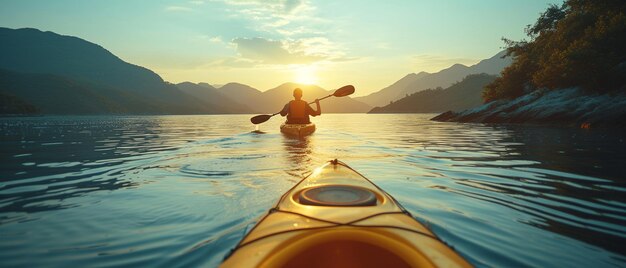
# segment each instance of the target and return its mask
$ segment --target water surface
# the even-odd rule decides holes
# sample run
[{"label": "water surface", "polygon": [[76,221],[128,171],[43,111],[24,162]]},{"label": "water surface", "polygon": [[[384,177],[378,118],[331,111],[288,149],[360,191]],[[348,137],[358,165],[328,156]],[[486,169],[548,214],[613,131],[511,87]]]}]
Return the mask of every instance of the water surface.
[{"label": "water surface", "polygon": [[279,118],[274,118],[260,128],[263,133],[255,133],[247,115],[190,116],[0,118],[0,267],[66,266],[217,266],[250,226],[288,189],[311,170],[328,160],[338,158],[356,169],[393,195],[422,222],[475,265],[498,267],[605,267],[626,266],[626,180],[624,175],[626,159],[625,133],[620,131],[592,130],[530,126],[499,126],[434,122],[426,120],[433,115],[325,115],[316,120],[318,131],[304,140],[286,138],[278,132]]}]

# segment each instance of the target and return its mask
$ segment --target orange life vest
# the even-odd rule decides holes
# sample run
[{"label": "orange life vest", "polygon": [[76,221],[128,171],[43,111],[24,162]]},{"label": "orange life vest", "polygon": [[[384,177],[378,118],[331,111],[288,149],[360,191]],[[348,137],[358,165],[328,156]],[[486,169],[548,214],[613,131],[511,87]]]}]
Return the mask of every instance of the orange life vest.
[{"label": "orange life vest", "polygon": [[289,104],[289,113],[287,117],[289,123],[306,123],[310,122],[309,119],[308,115],[306,112],[306,107],[307,103],[305,101],[301,100],[292,100]]},{"label": "orange life vest", "polygon": [[306,102],[301,100],[293,100],[290,102],[290,106],[289,113],[292,118],[305,118],[306,116]]}]

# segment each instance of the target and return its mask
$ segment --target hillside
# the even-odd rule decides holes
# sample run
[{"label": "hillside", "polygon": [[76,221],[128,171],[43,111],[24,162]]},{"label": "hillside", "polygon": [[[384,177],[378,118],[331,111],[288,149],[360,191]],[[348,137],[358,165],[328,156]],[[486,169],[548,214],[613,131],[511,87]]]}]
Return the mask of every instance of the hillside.
[{"label": "hillside", "polygon": [[145,101],[135,95],[97,85],[93,85],[85,82],[79,82],[66,77],[48,74],[25,74],[12,72],[0,69],[0,93],[14,96],[34,106],[43,114],[112,114],[135,113],[158,113],[160,109],[156,105]]},{"label": "hillside", "polygon": [[[227,83],[217,89],[220,93],[227,97],[231,100],[247,107],[254,113],[266,113],[268,109],[265,108],[264,104],[258,102],[262,99],[263,92],[250,86],[238,83]],[[200,83],[204,85],[209,85],[204,83]]]},{"label": "hillside", "polygon": [[487,87],[483,95],[485,102],[504,99],[513,99],[539,89],[558,90],[567,88],[578,87],[589,93],[604,93],[614,91],[626,92],[626,1],[620,0],[593,1],[589,0],[567,0],[561,6],[552,5],[540,15],[535,24],[528,26],[525,30],[529,40],[514,41],[505,39],[507,53],[515,57],[513,63],[502,72],[502,76]]},{"label": "hillside", "polygon": [[466,66],[461,64],[457,64],[433,74],[423,72],[418,74],[407,75],[399,81],[379,91],[363,97],[354,98],[357,100],[372,106],[384,106],[409,94],[430,88],[442,87],[443,88],[448,87],[471,74],[477,74],[484,73],[493,75],[497,75],[513,61],[510,57],[502,58],[507,52],[502,51],[488,59],[483,60],[476,64],[471,66]]},{"label": "hillside", "polygon": [[[162,78],[148,69],[125,62],[100,46],[76,37],[65,36],[50,32],[44,32],[34,29],[16,29],[0,28],[0,83],[0,93],[17,97],[23,102],[32,104],[44,114],[189,114],[250,112],[244,108],[227,104],[234,102],[223,99],[209,98],[201,99],[196,95],[183,92],[174,85],[164,82]],[[218,102],[226,104],[218,106]]]},{"label": "hillside", "polygon": [[530,39],[519,41],[504,40],[508,46],[507,53],[515,57],[513,63],[503,71],[501,76],[486,86],[482,94],[485,105],[459,112],[446,112],[432,119],[439,121],[498,123],[523,123],[561,125],[585,128],[598,127],[626,127],[626,47],[626,2],[614,0],[604,1],[568,1],[564,2],[561,6],[552,5],[540,15],[535,24],[528,26],[525,31]]},{"label": "hillside", "polygon": [[421,72],[417,74],[413,73],[406,75],[399,80],[388,86],[378,91],[362,97],[356,97],[355,99],[362,102],[366,103],[372,106],[381,106],[387,104],[391,101],[401,92],[410,85],[422,78],[432,74],[425,72]]},{"label": "hillside", "polygon": [[219,113],[220,111],[225,112],[238,114],[243,113],[249,114],[255,111],[242,104],[234,101],[212,86],[206,83],[195,84],[190,82],[184,82],[176,85],[178,89],[187,94],[196,98],[196,99],[205,103],[215,111],[215,113]]},{"label": "hillside", "polygon": [[457,111],[471,108],[482,104],[481,93],[485,85],[489,84],[496,79],[496,76],[484,74],[477,74],[473,75],[469,75],[460,82],[453,85],[445,89],[430,89],[414,93],[383,107],[376,107],[368,113],[430,113],[441,112],[450,110]]},{"label": "hillside", "polygon": [[155,91],[168,90],[162,78],[155,73],[145,68],[125,62],[101,46],[76,37],[60,35],[52,32],[43,32],[39,30],[27,28],[23,29],[16,29],[0,28],[0,68],[22,73],[44,73],[68,77],[78,80],[90,81],[91,83],[137,91],[144,91],[148,90]]},{"label": "hillside", "polygon": [[36,114],[40,111],[33,105],[24,101],[16,96],[0,93],[0,114],[13,115]]}]

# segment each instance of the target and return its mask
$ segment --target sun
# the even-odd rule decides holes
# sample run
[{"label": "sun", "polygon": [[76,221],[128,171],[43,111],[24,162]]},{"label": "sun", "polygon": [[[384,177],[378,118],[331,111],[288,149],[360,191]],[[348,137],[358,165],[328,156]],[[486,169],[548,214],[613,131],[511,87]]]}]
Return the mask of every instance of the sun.
[{"label": "sun", "polygon": [[316,74],[316,70],[315,66],[307,65],[303,66],[300,66],[294,69],[295,81],[296,83],[308,85],[316,84],[318,80]]}]

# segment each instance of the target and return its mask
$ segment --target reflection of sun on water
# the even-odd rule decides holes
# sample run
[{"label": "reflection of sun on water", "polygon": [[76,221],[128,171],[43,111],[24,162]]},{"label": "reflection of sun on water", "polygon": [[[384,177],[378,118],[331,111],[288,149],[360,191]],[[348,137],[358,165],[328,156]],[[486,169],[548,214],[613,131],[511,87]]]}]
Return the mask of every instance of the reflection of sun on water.
[{"label": "reflection of sun on water", "polygon": [[316,70],[317,69],[313,66],[302,66],[295,68],[294,72],[295,78],[295,82],[297,83],[309,85],[317,83]]}]

